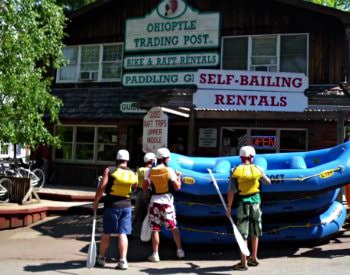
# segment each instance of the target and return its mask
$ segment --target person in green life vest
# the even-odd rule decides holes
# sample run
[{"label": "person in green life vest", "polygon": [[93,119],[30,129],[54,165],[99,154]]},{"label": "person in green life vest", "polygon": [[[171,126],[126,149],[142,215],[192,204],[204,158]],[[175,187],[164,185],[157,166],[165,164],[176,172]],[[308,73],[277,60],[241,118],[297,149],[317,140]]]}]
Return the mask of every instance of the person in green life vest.
[{"label": "person in green life vest", "polygon": [[137,173],[138,181],[135,205],[133,219],[133,237],[140,236],[141,231],[142,223],[144,219],[147,214],[149,202],[151,194],[149,189],[145,192],[141,189],[144,181],[145,176],[145,172],[155,165],[156,161],[156,157],[154,153],[149,152],[144,155],[144,160],[145,166],[138,168]]},{"label": "person in green life vest", "polygon": [[257,257],[259,238],[262,234],[262,214],[260,206],[261,202],[260,191],[260,184],[261,180],[268,184],[272,184],[270,180],[259,167],[253,164],[253,159],[256,154],[255,149],[251,146],[242,146],[239,153],[242,164],[235,167],[232,172],[231,179],[227,196],[227,210],[226,215],[231,217],[231,209],[237,194],[238,205],[237,214],[237,226],[243,238],[247,242],[248,237],[250,234],[252,247],[251,256],[247,258],[245,255],[241,254],[241,261],[233,266],[233,270],[247,270],[249,266],[256,266],[260,263]]},{"label": "person in green life vest", "polygon": [[122,149],[117,152],[116,162],[116,166],[107,167],[104,171],[102,180],[97,189],[93,205],[94,210],[98,209],[98,204],[104,193],[106,193],[104,200],[103,227],[103,234],[100,245],[99,252],[96,261],[96,267],[104,267],[106,261],[105,254],[109,246],[111,236],[117,236],[119,243],[119,253],[120,259],[116,268],[124,270],[128,268],[128,264],[126,259],[128,247],[128,240],[127,235],[131,234],[131,200],[130,195],[132,186],[137,184],[137,175],[128,167],[129,155],[129,151]]}]

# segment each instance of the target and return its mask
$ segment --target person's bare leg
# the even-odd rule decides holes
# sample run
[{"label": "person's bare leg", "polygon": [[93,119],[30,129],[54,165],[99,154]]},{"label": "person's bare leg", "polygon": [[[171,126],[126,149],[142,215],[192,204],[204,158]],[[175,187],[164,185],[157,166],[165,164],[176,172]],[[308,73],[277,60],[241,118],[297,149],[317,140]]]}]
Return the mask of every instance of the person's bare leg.
[{"label": "person's bare leg", "polygon": [[[247,257],[243,254],[241,252],[241,259],[242,265],[243,263],[246,267],[247,263]],[[248,245],[247,240],[245,240],[246,245]]]},{"label": "person's bare leg", "polygon": [[174,228],[172,231],[175,244],[176,244],[177,249],[182,249],[181,241],[180,236],[180,234],[178,228]]},{"label": "person's bare leg", "polygon": [[253,236],[251,237],[252,249],[252,258],[258,262],[257,254],[258,250],[259,238],[257,236]]},{"label": "person's bare leg", "polygon": [[120,259],[122,259],[126,260],[127,253],[128,249],[128,239],[126,235],[127,234],[119,234],[119,249]]},{"label": "person's bare leg", "polygon": [[156,254],[158,253],[159,245],[160,241],[159,236],[159,232],[157,231],[152,231],[152,243],[153,253]]},{"label": "person's bare leg", "polygon": [[104,234],[102,237],[100,245],[99,254],[100,257],[105,257],[106,252],[109,246],[110,239],[110,235]]}]

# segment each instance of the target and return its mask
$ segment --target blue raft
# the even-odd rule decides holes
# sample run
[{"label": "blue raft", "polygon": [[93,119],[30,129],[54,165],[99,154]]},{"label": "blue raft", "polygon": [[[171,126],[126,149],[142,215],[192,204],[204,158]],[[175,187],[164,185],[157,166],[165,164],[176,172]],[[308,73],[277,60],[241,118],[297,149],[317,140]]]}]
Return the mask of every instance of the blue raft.
[{"label": "blue raft", "polygon": [[[346,209],[341,203],[334,201],[328,209],[322,213],[311,218],[288,222],[263,223],[263,235],[261,239],[263,241],[269,242],[280,241],[295,241],[318,240],[327,238],[337,233],[343,225],[346,218]],[[232,231],[232,226],[228,222],[220,225],[197,225],[181,223],[179,225],[182,243],[190,244],[232,244],[235,240]],[[168,238],[172,238],[172,232],[167,230],[162,230],[162,235]]]},{"label": "blue raft", "polygon": [[[332,202],[336,199],[341,189],[337,188],[315,195],[309,195],[301,198],[285,200],[274,200],[263,201],[261,206],[264,215],[277,215],[300,214],[306,213],[310,214],[324,210],[329,207]],[[193,217],[198,218],[209,218],[221,216],[225,216],[225,210],[217,195],[209,200],[208,199],[202,200],[199,197],[196,201],[193,199],[184,198],[179,194],[175,194],[175,202],[176,212],[178,216],[189,218]],[[236,208],[232,208],[234,217],[236,213]]]},{"label": "blue raft", "polygon": [[[266,174],[272,181],[272,185],[262,185],[261,190],[266,200],[287,199],[295,199],[304,197],[311,194],[322,193],[344,185],[350,182],[350,141],[330,148],[305,152],[285,153],[263,154],[256,155],[254,159],[254,163],[263,169]],[[210,167],[222,193],[226,193],[232,168],[240,164],[240,158],[237,156],[215,157],[191,157],[172,153],[170,159],[169,166],[182,173],[181,178],[183,183],[179,194],[188,198],[201,196],[201,197],[217,195],[215,188],[212,186],[212,182],[207,170]]]}]

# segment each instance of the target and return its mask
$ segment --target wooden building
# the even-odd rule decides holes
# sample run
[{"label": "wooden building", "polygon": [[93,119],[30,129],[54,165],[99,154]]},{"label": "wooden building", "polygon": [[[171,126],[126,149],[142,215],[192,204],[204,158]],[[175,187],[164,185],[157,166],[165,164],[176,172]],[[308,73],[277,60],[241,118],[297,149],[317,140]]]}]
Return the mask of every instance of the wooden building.
[{"label": "wooden building", "polygon": [[[63,138],[63,148],[53,152],[51,182],[57,184],[93,185],[102,168],[113,163],[116,149],[127,148],[132,156],[131,167],[135,168],[142,163],[142,138],[143,118],[147,110],[157,105],[190,114],[188,118],[169,114],[168,146],[172,149],[191,155],[214,155],[236,154],[239,147],[245,144],[253,144],[259,152],[285,152],[311,150],[335,145],[343,140],[350,113],[350,97],[346,89],[349,69],[349,38],[350,14],[299,0],[200,0],[177,1],[135,0],[100,0],[69,15],[66,31],[64,54],[70,63],[58,71],[51,91],[65,102],[60,114],[61,124],[54,129]],[[294,99],[297,111],[276,111],[268,106],[262,110],[238,108],[231,106],[223,109],[194,105],[194,94],[199,92],[192,77],[200,69],[257,72],[264,72],[264,76],[294,73],[302,74],[307,78],[308,88],[299,94],[301,106],[297,107],[299,98]],[[164,61],[151,65],[143,63],[146,57],[153,60],[162,57]],[[169,63],[180,56],[188,61],[183,65]],[[184,75],[184,82],[171,82],[170,77],[177,80]],[[179,40],[181,35],[189,39],[180,44]],[[156,79],[162,74],[168,78]]]}]

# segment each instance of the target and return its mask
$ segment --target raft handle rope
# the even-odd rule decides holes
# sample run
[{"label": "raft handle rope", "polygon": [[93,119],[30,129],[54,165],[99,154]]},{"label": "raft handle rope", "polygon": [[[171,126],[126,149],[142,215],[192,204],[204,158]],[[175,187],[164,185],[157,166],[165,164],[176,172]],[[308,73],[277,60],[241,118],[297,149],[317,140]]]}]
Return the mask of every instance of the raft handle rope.
[{"label": "raft handle rope", "polygon": [[287,181],[303,181],[308,179],[311,178],[319,176],[326,172],[330,173],[340,171],[344,170],[343,169],[342,167],[338,167],[336,168],[330,169],[322,172],[320,173],[315,174],[308,176],[296,178],[281,178],[275,179],[273,178],[269,180],[274,181],[282,181],[280,180]]}]

